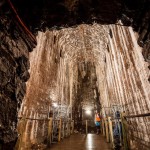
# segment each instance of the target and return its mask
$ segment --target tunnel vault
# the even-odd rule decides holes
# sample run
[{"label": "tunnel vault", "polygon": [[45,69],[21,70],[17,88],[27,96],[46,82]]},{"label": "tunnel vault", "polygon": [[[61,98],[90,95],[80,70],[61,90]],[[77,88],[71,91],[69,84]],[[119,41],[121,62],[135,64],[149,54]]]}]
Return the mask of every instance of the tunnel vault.
[{"label": "tunnel vault", "polygon": [[[91,25],[83,24],[75,28],[69,28],[60,30],[46,31],[45,33],[39,32],[37,39],[37,47],[30,55],[30,78],[27,83],[27,92],[24,99],[23,104],[20,110],[19,116],[25,116],[31,118],[35,118],[39,117],[43,119],[47,119],[47,113],[53,110],[54,102],[61,107],[66,108],[66,111],[61,111],[57,117],[73,119],[75,122],[75,126],[78,130],[82,130],[82,121],[84,118],[84,110],[89,109],[100,109],[102,113],[101,115],[105,117],[110,116],[112,112],[110,108],[114,105],[121,107],[121,112],[125,111],[126,115],[145,114],[149,113],[149,84],[148,80],[144,80],[143,75],[148,79],[148,63],[144,62],[141,52],[141,49],[136,42],[137,36],[130,27],[126,27],[113,25],[103,25],[95,24]],[[139,147],[145,148],[149,146],[149,127],[147,126],[148,118],[140,118],[141,122],[135,119],[129,120],[130,124],[133,128],[130,133],[131,137],[133,137],[133,143]],[[24,139],[27,143],[42,142],[46,137],[46,122],[41,124],[29,122],[26,127],[26,132],[29,133],[25,136],[24,134]],[[36,126],[43,129],[41,131],[37,130],[35,134],[33,131]],[[144,143],[142,146],[140,140]],[[37,135],[43,135],[40,137]]]},{"label": "tunnel vault", "polygon": [[[149,22],[150,16],[149,1],[136,0],[131,2],[127,0],[123,2],[119,0],[113,1],[107,0],[103,2],[99,0],[93,2],[90,0],[86,1],[82,0],[72,1],[67,0],[63,1],[36,1],[1,0],[0,5],[0,84],[0,148],[7,149],[14,146],[22,128],[16,130],[18,121],[24,117],[45,119],[50,115],[54,102],[68,111],[65,117],[75,119],[75,113],[84,102],[85,98],[91,104],[93,99],[101,108],[103,117],[109,116],[111,112],[108,108],[117,103],[128,116],[149,114],[150,105],[149,101],[150,95],[149,75],[150,49],[149,50],[150,26]],[[149,148],[150,142],[149,115],[148,117],[134,118],[128,120],[130,127],[130,137],[133,147],[140,149],[145,149]],[[23,133],[23,140],[31,144],[31,142],[35,143],[43,142],[46,137],[46,123],[31,122],[27,121],[25,124],[25,131],[30,134]],[[38,139],[38,134],[43,135]],[[33,52],[29,54],[36,46]],[[37,34],[37,39],[34,38]],[[88,95],[89,91],[92,94]]]}]

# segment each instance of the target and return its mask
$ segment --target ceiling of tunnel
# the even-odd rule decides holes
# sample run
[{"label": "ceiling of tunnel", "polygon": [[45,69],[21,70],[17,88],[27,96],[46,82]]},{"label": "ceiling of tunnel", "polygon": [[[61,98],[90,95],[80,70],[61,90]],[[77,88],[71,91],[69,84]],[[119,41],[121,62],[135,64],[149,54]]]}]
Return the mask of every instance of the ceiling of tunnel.
[{"label": "ceiling of tunnel", "polygon": [[12,1],[17,9],[22,18],[24,18],[25,22],[27,22],[27,24],[32,25],[35,27],[40,27],[44,28],[45,26],[52,27],[52,26],[71,25],[79,24],[84,22],[86,23],[90,23],[94,21],[94,20],[99,22],[103,24],[108,23],[114,23],[117,21],[121,14],[123,5],[121,1],[122,0],[114,0],[116,1],[108,0],[104,0],[106,1],[100,0],[49,0],[31,0],[33,1],[25,0],[20,1],[18,0],[12,0]]},{"label": "ceiling of tunnel", "polygon": [[150,27],[150,0],[104,0],[47,0],[3,0],[0,4],[0,14],[5,17],[1,20],[3,20],[6,16],[9,17],[12,23],[15,22],[15,24],[20,24],[28,35],[29,35],[35,46],[36,42],[35,35],[37,35],[38,31],[46,31],[47,29],[52,30],[59,30],[63,28],[76,27],[81,24],[91,24],[96,23],[104,25],[108,25],[113,24],[123,26],[132,26],[134,31],[138,32],[139,36],[137,40],[138,44],[143,48],[143,54],[145,61],[150,61],[149,53]]},{"label": "ceiling of tunnel", "polygon": [[95,21],[96,22],[102,24],[114,24],[118,22],[118,20],[122,20],[125,26],[126,25],[132,25],[137,30],[140,25],[139,23],[148,11],[149,10],[149,6],[150,0],[104,0],[50,0],[11,0],[17,11],[19,15],[30,29],[31,31],[35,32],[39,30],[44,30],[48,27],[49,28],[53,27],[59,29],[60,26],[65,26],[63,27],[71,26],[83,23],[85,23],[89,24]]},{"label": "ceiling of tunnel", "polygon": [[[105,63],[105,53],[107,50],[108,39],[109,33],[109,27],[104,25],[100,25],[95,23],[92,25],[82,24],[74,28],[67,28],[59,30],[55,30],[51,31],[47,30],[45,33],[39,32],[37,39],[37,46],[35,50],[30,54],[30,65],[31,63],[30,74],[31,76],[28,82],[27,87],[27,94],[25,98],[27,102],[27,105],[32,104],[36,105],[37,101],[39,103],[54,102],[60,103],[64,105],[70,105],[70,99],[72,99],[72,106],[77,102],[76,106],[82,103],[82,106],[85,108],[90,107],[88,108],[94,107],[95,102],[96,106],[99,101],[98,94],[96,91],[97,85],[96,68],[100,69],[99,70],[99,75],[102,81],[104,78],[103,71]],[[70,94],[68,95],[67,91],[70,87]]]},{"label": "ceiling of tunnel", "polygon": [[89,25],[83,24],[75,28],[61,29],[59,37],[62,33],[62,35],[60,39],[62,47],[61,48],[61,56],[62,54],[64,58],[71,59],[71,61],[86,62],[91,62],[100,63],[100,61],[104,61],[105,57],[104,51],[107,49],[108,39],[109,34],[108,30],[109,31],[107,26],[97,24]]}]

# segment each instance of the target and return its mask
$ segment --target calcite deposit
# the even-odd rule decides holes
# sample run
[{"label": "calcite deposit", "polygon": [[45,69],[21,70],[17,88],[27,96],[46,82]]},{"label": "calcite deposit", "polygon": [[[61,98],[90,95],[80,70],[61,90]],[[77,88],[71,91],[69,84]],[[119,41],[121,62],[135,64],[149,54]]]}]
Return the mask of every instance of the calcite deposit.
[{"label": "calcite deposit", "polygon": [[[75,127],[79,129],[84,116],[84,110],[89,109],[101,111],[102,117],[112,116],[112,106],[118,106],[121,112],[125,112],[129,126],[129,138],[133,149],[149,149],[150,145],[150,128],[149,130],[150,98],[150,39],[150,0],[104,0],[14,0],[1,0],[0,3],[0,148],[5,150],[20,146],[19,144],[21,140],[25,149],[31,149],[38,146],[43,147],[48,143],[48,118],[54,114],[55,118],[61,118],[65,120],[74,120]],[[54,113],[55,110],[58,114]]]},{"label": "calcite deposit", "polygon": [[[123,111],[128,115],[136,115],[149,113],[150,107],[149,101],[150,95],[150,87],[148,79],[149,75],[148,63],[145,62],[142,53],[142,49],[138,46],[137,42],[138,35],[130,27],[126,27],[111,25],[106,26],[97,24],[89,25],[83,24],[75,28],[61,29],[63,30],[46,31],[45,33],[39,32],[37,37],[38,45],[30,55],[30,78],[27,84],[27,92],[20,111],[20,116],[24,116],[32,118],[40,118],[47,119],[49,111],[55,102],[58,104],[72,110],[71,113],[73,114],[72,118],[79,124],[82,119],[80,116],[80,110],[88,108],[89,109],[94,107],[93,105],[102,110],[104,117],[110,114],[111,110],[105,108],[110,108],[111,106],[116,104],[120,106],[123,113]],[[131,127],[129,131],[133,142],[137,147],[144,149],[149,146],[149,117],[139,118],[128,119],[129,123]],[[27,120],[24,138],[27,148],[31,143],[38,142],[36,143],[44,142],[47,137],[47,123],[33,120]],[[62,111],[61,118],[64,115]]]}]

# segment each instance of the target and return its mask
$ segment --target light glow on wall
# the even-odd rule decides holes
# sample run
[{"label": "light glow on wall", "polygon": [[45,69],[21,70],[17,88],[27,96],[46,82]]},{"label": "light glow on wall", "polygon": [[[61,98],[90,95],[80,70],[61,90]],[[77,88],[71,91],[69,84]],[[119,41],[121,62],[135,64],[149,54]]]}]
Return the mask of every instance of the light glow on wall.
[{"label": "light glow on wall", "polygon": [[58,105],[57,103],[53,103],[53,105],[55,108],[59,106]]},{"label": "light glow on wall", "polygon": [[87,110],[85,111],[87,115],[91,115],[92,111],[91,113],[91,110]]}]

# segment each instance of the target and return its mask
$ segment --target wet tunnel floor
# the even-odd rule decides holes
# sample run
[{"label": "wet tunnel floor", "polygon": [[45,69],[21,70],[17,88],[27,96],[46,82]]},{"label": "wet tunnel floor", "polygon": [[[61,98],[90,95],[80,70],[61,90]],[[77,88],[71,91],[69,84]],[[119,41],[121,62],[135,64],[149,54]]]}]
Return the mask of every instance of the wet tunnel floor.
[{"label": "wet tunnel floor", "polygon": [[58,143],[51,145],[53,146],[49,149],[52,150],[109,150],[111,149],[109,144],[107,143],[106,142],[106,141],[102,135],[90,134],[87,135],[87,136],[84,134],[74,134]]}]

